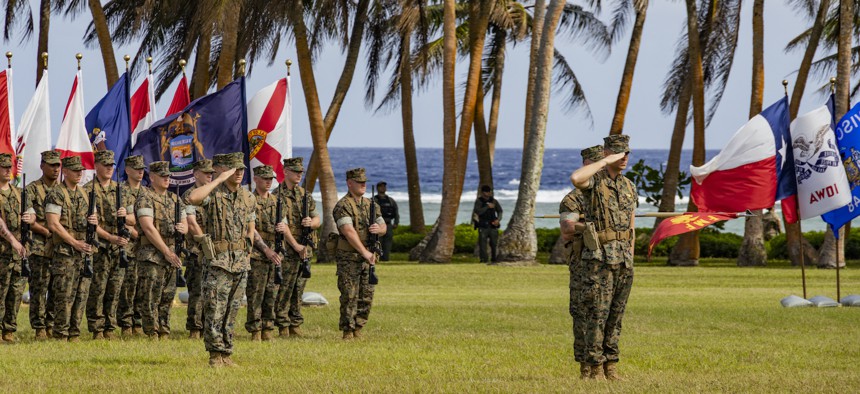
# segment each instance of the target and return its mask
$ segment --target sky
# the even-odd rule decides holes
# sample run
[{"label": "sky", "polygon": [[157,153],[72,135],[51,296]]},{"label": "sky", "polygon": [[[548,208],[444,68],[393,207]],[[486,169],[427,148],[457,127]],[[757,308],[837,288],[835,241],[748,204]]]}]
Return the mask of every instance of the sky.
[{"label": "sky", "polygon": [[[674,55],[677,39],[686,27],[685,5],[682,1],[652,0],[647,16],[624,131],[630,135],[633,149],[668,149],[675,115],[663,115],[658,107],[662,84]],[[596,56],[565,35],[556,38],[556,47],[566,57],[584,88],[593,116],[593,125],[582,114],[565,112],[560,98],[552,99],[549,110],[546,140],[546,148],[578,148],[599,144],[609,130],[627,50],[629,32],[613,48],[609,57]],[[75,52],[83,53],[85,108],[90,109],[107,91],[102,60],[97,45],[85,48],[82,38],[90,17],[85,11],[76,21],[58,15],[52,16],[49,43],[49,63],[52,129],[56,139],[76,69]],[[375,113],[364,104],[364,51],[359,66],[330,141],[330,147],[403,147],[402,130],[399,108],[387,113]],[[723,100],[707,130],[706,149],[720,149],[748,118],[752,51],[751,22],[752,0],[743,4],[740,36],[734,64]],[[784,53],[785,44],[811,24],[798,16],[783,2],[765,2],[765,107],[783,96],[782,80],[787,78],[791,90],[803,52]],[[509,49],[504,77],[497,144],[497,148],[521,148],[528,60],[528,44]],[[302,147],[311,146],[305,99],[302,93],[294,48],[292,42],[282,45],[274,64],[257,63],[247,82],[248,96],[286,74],[285,59],[292,59],[293,146]],[[415,144],[420,148],[437,148],[442,146],[442,110],[441,81],[437,78],[427,90],[418,93],[414,99]],[[18,122],[35,89],[36,39],[35,33],[29,41],[20,43],[17,35],[3,45],[4,51],[13,51],[14,112]],[[332,46],[325,49],[314,68],[323,112],[328,107],[345,59],[339,48]],[[801,106],[801,113],[823,104],[826,98],[812,91],[825,82],[811,79]],[[178,79],[157,104],[159,117],[166,112]],[[122,69],[123,55],[136,53],[136,46],[115,47],[118,66]],[[457,64],[458,84],[463,81],[468,66],[463,60]],[[131,83],[134,90],[142,82],[142,76]],[[689,132],[685,148],[693,147]],[[33,10],[38,9],[38,2],[32,2]],[[603,20],[608,20],[608,12],[604,10]],[[489,113],[489,98],[485,107]]]}]

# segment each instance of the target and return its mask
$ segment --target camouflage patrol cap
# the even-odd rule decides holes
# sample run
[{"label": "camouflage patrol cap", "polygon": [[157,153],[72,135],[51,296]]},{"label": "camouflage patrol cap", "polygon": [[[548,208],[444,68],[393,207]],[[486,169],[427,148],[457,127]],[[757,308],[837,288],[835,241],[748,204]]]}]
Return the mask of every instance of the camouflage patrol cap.
[{"label": "camouflage patrol cap", "polygon": [[346,171],[346,178],[352,180],[356,182],[366,182],[367,180],[365,170],[364,168],[355,168]]},{"label": "camouflage patrol cap", "polygon": [[304,172],[303,163],[303,157],[295,157],[293,158],[288,158],[283,160],[283,164],[285,168],[295,172]]},{"label": "camouflage patrol cap", "polygon": [[146,167],[143,156],[141,155],[128,156],[125,160],[125,165],[133,169],[138,170],[145,169]]},{"label": "camouflage patrol cap", "polygon": [[264,179],[271,179],[275,177],[274,171],[271,166],[266,165],[256,166],[253,170],[255,176],[260,177]]},{"label": "camouflage patrol cap", "polygon": [[170,163],[166,161],[158,161],[150,163],[149,168],[150,174],[158,175],[163,177],[170,176]]},{"label": "camouflage patrol cap", "polygon": [[48,164],[61,164],[60,157],[60,152],[53,150],[49,150],[41,153],[41,161]]},{"label": "camouflage patrol cap", "polygon": [[114,152],[109,150],[101,150],[94,153],[95,158],[95,162],[104,165],[114,165],[115,163],[114,156]]},{"label": "camouflage patrol cap", "polygon": [[241,169],[245,169],[246,167],[244,163],[244,154],[240,152],[233,152],[235,153],[220,154],[216,154],[213,158],[213,166],[220,166],[230,168]]},{"label": "camouflage patrol cap", "polygon": [[604,149],[602,145],[597,145],[582,150],[581,154],[583,161],[588,160],[593,161],[591,162],[596,162],[604,158],[604,154],[603,153]]},{"label": "camouflage patrol cap", "polygon": [[629,142],[630,136],[622,134],[617,135],[611,135],[604,138],[604,149],[608,150],[614,153],[630,153]]},{"label": "camouflage patrol cap", "polygon": [[212,167],[212,160],[206,159],[202,159],[193,163],[193,169],[201,171],[205,173],[211,173],[215,172],[213,168]]},{"label": "camouflage patrol cap", "polygon": [[70,156],[68,157],[62,158],[62,167],[69,170],[76,171],[83,170],[85,169],[82,164],[80,156]]},{"label": "camouflage patrol cap", "polygon": [[0,153],[0,167],[5,168],[10,168],[13,166],[11,154],[7,153]]}]

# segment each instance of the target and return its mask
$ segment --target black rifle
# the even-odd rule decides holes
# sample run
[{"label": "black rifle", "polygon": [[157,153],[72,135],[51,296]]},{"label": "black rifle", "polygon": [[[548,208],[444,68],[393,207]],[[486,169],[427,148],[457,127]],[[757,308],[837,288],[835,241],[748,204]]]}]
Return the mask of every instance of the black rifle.
[{"label": "black rifle", "polygon": [[[310,260],[310,251],[316,247],[313,240],[313,229],[310,227],[302,226],[301,236],[299,242],[305,246],[305,256],[302,260],[300,268],[301,277],[306,279],[311,277]],[[306,190],[302,199],[302,209],[301,214],[302,220],[310,215],[309,208],[309,202],[310,198]]]},{"label": "black rifle", "polygon": [[[376,214],[375,203],[375,186],[372,186],[372,193],[370,201],[370,216],[368,224],[368,231],[369,251],[377,257],[381,255],[382,251],[378,235],[370,232],[369,228],[375,221]],[[378,278],[375,272],[375,264],[370,266],[369,273],[369,284],[374,285],[378,284]]]},{"label": "black rifle", "polygon": [[[285,251],[284,246],[284,234],[275,230],[274,252],[280,255],[284,255]],[[283,215],[282,210],[283,210],[282,201],[279,194],[276,194],[276,209],[275,220],[279,223]],[[275,266],[275,274],[274,283],[280,286],[283,282],[283,269],[282,265]]]},{"label": "black rifle", "polygon": [[[82,275],[85,278],[92,278],[94,273],[93,268],[93,254],[98,247],[96,240],[96,230],[97,226],[88,222],[87,223],[85,242],[93,248],[92,253],[85,254],[84,265]],[[94,178],[92,182],[92,186],[88,196],[89,198],[89,203],[87,213],[87,219],[95,213],[96,203],[95,190],[95,186],[98,182],[98,178]]]},{"label": "black rifle", "polygon": [[[192,254],[187,250],[184,245],[185,238],[184,234],[180,233],[178,230],[174,229],[174,252],[178,257],[182,258],[182,254],[186,256],[186,258]],[[181,209],[179,199],[179,186],[177,181],[176,188],[176,194],[177,198],[175,203],[174,216],[174,225],[180,224],[181,218]],[[176,269],[176,287],[187,287],[187,283],[183,274],[181,266]]]},{"label": "black rifle", "polygon": [[[21,243],[24,248],[26,248],[27,244],[32,242],[31,237],[31,231],[30,224],[23,221],[22,220],[20,225],[21,239]],[[26,181],[26,174],[23,175],[22,185],[21,204],[21,215],[25,214],[25,205],[27,200]],[[28,256],[26,254],[22,256],[22,262],[21,277],[30,277],[31,271],[29,264]]]},{"label": "black rifle", "polygon": [[[116,221],[117,232],[118,236],[127,240],[130,240],[131,236],[129,231],[126,227],[126,218],[117,216]],[[130,260],[127,255],[125,247],[120,247],[119,258],[119,268],[123,269],[128,268]],[[115,198],[116,202],[116,209],[119,210],[122,206],[122,188],[117,175],[117,179],[116,194]]]}]

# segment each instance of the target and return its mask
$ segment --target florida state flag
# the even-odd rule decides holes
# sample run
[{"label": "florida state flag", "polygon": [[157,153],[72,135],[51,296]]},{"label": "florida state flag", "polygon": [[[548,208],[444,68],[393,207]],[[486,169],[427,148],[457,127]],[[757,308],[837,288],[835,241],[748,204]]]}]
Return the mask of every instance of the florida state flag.
[{"label": "florida state flag", "polygon": [[737,218],[738,214],[732,213],[694,212],[689,212],[682,215],[670,217],[662,221],[658,226],[653,233],[649,243],[648,255],[650,256],[653,249],[660,241],[666,238],[688,232],[699,230],[709,225],[722,221]]}]

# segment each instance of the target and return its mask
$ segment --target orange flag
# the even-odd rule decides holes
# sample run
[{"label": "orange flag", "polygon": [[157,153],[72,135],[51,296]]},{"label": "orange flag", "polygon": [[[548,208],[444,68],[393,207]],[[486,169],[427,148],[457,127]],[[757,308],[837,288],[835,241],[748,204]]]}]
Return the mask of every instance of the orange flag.
[{"label": "orange flag", "polygon": [[668,218],[662,221],[653,233],[649,243],[648,255],[650,256],[653,249],[659,242],[665,238],[693,231],[699,230],[707,226],[719,222],[739,217],[737,213],[692,212],[691,212],[685,214]]}]

